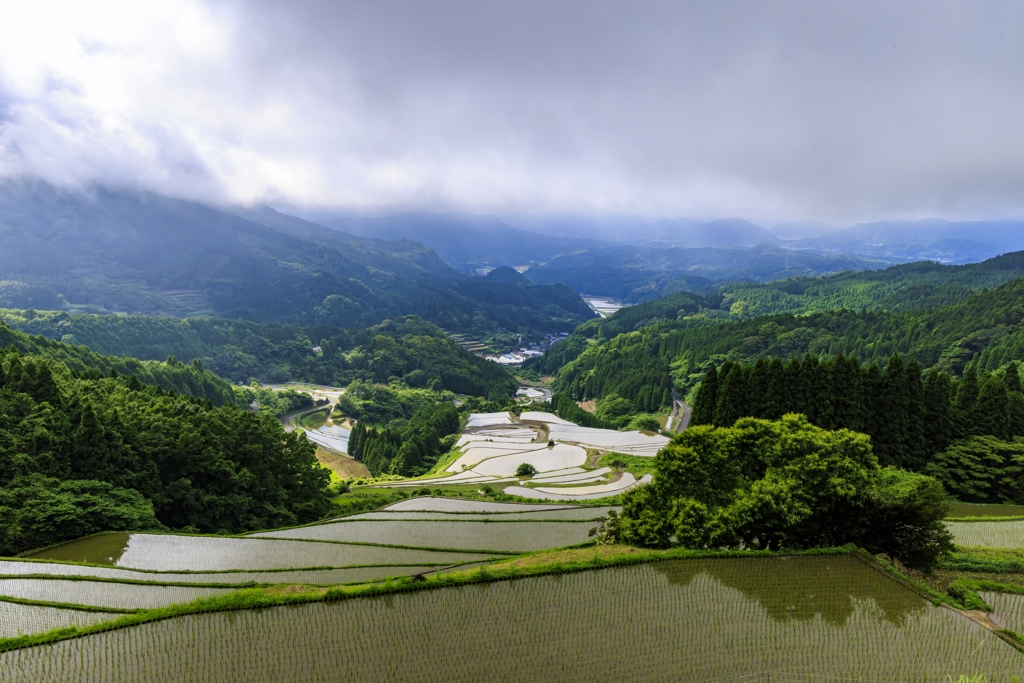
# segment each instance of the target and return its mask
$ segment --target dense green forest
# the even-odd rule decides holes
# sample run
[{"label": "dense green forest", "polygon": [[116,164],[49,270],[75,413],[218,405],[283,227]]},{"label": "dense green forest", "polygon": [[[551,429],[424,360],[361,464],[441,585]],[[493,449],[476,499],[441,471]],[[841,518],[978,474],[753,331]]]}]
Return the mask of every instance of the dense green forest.
[{"label": "dense green forest", "polygon": [[[846,428],[869,435],[880,464],[928,473],[938,453],[945,451],[954,441],[989,435],[1002,441],[1024,436],[1024,403],[1018,363],[1012,363],[1000,372],[978,375],[970,364],[961,380],[953,381],[947,373],[932,369],[924,379],[918,361],[894,355],[882,370],[877,363],[862,365],[855,359],[839,355],[824,362],[809,354],[802,361],[758,358],[757,363],[744,365],[728,361],[719,368],[711,366],[697,390],[691,425],[709,424],[725,427],[746,416],[774,420],[788,413],[805,414],[811,423],[829,430]],[[1000,475],[1016,480],[1014,498],[1024,503],[1024,475],[1018,470],[1006,470]],[[947,455],[944,466],[950,471],[953,463]],[[937,475],[945,483],[950,479],[944,474]],[[1005,467],[1019,467],[1007,461]]]},{"label": "dense green forest", "polygon": [[359,461],[363,462],[374,476],[384,473],[406,476],[418,476],[427,473],[442,454],[447,453],[454,444],[452,439],[445,438],[457,433],[460,426],[460,418],[454,405],[450,402],[425,404],[414,413],[408,423],[401,425],[391,424],[381,428],[367,427],[361,420],[352,432],[349,442],[349,454]]},{"label": "dense green forest", "polygon": [[134,376],[143,383],[153,385],[165,390],[212,401],[216,406],[234,402],[235,398],[231,385],[207,369],[197,360],[186,364],[171,358],[163,362],[152,360],[139,360],[125,356],[117,357],[102,355],[84,347],[57,342],[38,335],[28,335],[12,329],[0,319],[0,348],[14,349],[24,354],[38,356],[57,361],[75,371],[95,370],[110,375]]},{"label": "dense green forest", "polygon": [[232,381],[248,384],[253,378],[269,382],[302,381],[338,386],[357,380],[385,383],[398,378],[412,388],[429,388],[487,397],[515,393],[516,381],[503,367],[466,352],[436,326],[412,315],[359,330],[346,330],[327,325],[303,327],[292,325],[212,318],[175,319],[155,316],[72,315],[62,311],[24,311],[0,309],[0,317],[16,328],[69,343],[82,344],[99,353],[157,359],[173,356],[188,361],[199,360],[202,366]]},{"label": "dense green forest", "polygon": [[898,265],[882,270],[843,273],[819,278],[791,277],[764,284],[739,282],[721,287],[708,297],[709,306],[738,316],[747,317],[784,312],[793,313],[842,309],[858,310],[863,308],[896,312],[945,307],[957,303],[972,295],[1024,276],[1024,252],[1012,252],[978,263],[956,266],[925,262]]},{"label": "dense green forest", "polygon": [[851,542],[874,553],[884,553],[911,567],[929,569],[940,555],[953,549],[952,538],[942,522],[946,512],[943,489],[935,479],[896,468],[880,468],[867,436],[848,430],[831,431],[812,425],[802,415],[787,415],[777,421],[743,418],[730,427],[694,426],[681,433],[655,457],[656,474],[653,483],[625,493],[621,517],[612,515],[605,531],[607,539],[645,546],[666,547],[675,541],[684,547],[702,549],[736,548],[793,549],[842,546]]},{"label": "dense green forest", "polygon": [[[882,364],[896,352],[913,358],[924,368],[936,368],[958,376],[976,356],[976,372],[992,371],[1011,361],[1021,359],[1024,352],[1024,278],[972,296],[957,304],[939,309],[898,313],[839,310],[798,315],[782,314],[730,321],[709,320],[701,313],[663,320],[602,343],[596,340],[558,371],[554,386],[576,400],[597,399],[613,392],[631,401],[642,411],[652,387],[667,387],[670,383],[683,395],[697,384],[711,364],[730,360],[749,364],[761,357],[789,358],[806,354],[829,357],[843,355]],[[543,358],[537,367],[552,370]]]},{"label": "dense green forest", "polygon": [[511,285],[466,279],[442,262],[433,251],[411,241],[388,242],[357,237],[265,209],[230,213],[190,202],[145,193],[97,188],[88,193],[66,192],[43,183],[0,183],[0,306],[171,315],[214,315],[258,321],[359,328],[413,313],[451,330],[480,332],[501,327],[517,332],[566,331],[594,315],[578,295],[564,285]]},{"label": "dense green forest", "polygon": [[675,294],[622,309],[608,319],[592,320],[580,325],[564,344],[558,346],[530,365],[540,374],[553,374],[580,355],[592,343],[605,341],[618,335],[660,322],[686,319],[689,326],[700,326],[784,312],[793,314],[840,311],[904,312],[949,307],[974,295],[1024,276],[1024,252],[1014,252],[979,263],[960,266],[948,266],[930,262],[923,262],[894,266],[884,270],[845,273],[817,278],[789,278],[763,284],[740,282],[708,292]]},{"label": "dense green forest", "polygon": [[[328,475],[314,460],[315,447],[295,433],[288,434],[274,418],[238,409],[228,399],[218,406],[211,398],[180,393],[172,387],[194,384],[200,369],[180,363],[125,365],[125,360],[100,357],[80,347],[71,347],[0,328],[5,348],[0,353],[0,554],[10,554],[104,530],[163,528],[202,532],[234,532],[308,522],[329,512]],[[126,374],[130,369],[149,369],[150,373]]]}]

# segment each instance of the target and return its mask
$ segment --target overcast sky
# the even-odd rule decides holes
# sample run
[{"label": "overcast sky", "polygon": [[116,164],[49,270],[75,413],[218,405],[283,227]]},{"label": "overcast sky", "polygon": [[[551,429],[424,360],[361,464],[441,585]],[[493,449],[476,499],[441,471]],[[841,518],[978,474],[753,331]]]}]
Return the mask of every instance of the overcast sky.
[{"label": "overcast sky", "polygon": [[503,213],[629,214],[650,217],[745,217],[757,220],[811,219],[845,222],[886,217],[992,217],[1024,215],[1024,2],[822,2],[605,2],[597,0],[289,2],[59,2],[2,0],[0,31],[0,175],[41,177],[60,184],[103,183],[134,186],[207,201],[268,202],[283,206],[360,211],[455,208]]}]

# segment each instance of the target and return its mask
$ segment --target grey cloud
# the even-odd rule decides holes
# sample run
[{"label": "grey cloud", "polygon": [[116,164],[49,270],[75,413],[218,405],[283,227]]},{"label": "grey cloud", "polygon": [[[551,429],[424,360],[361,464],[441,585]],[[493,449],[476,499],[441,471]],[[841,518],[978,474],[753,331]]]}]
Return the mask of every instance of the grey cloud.
[{"label": "grey cloud", "polygon": [[[79,111],[81,144],[71,144],[67,166],[82,179],[134,182],[175,193],[362,210],[400,207],[699,216],[743,215],[753,218],[849,221],[891,216],[983,217],[1024,213],[1024,88],[1024,5],[1010,2],[772,2],[479,2],[249,2],[214,6],[226,26],[225,51],[208,66],[169,62],[163,76],[181,95],[211,101],[212,112],[183,111],[179,120],[167,120],[144,100],[132,112],[132,130],[152,148],[144,154],[89,136],[89,108]],[[22,129],[43,140],[48,133],[22,121]],[[104,162],[105,155],[123,155],[131,161]],[[9,126],[8,144],[24,143]]]}]

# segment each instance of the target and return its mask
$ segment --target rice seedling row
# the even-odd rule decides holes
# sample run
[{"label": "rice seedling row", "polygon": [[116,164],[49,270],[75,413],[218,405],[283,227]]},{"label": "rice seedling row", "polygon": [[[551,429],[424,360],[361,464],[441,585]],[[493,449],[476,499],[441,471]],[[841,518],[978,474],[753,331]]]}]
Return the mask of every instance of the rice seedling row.
[{"label": "rice seedling row", "polygon": [[951,610],[936,607],[855,558],[844,556],[665,561],[659,563],[327,603],[175,618],[0,655],[0,668],[11,681],[322,681],[355,680],[433,681],[616,680],[645,681],[730,679],[758,672],[820,680],[940,681],[966,673],[986,675],[989,683],[1007,683],[1024,668],[1024,655],[986,629]]},{"label": "rice seedling row", "polygon": [[1016,548],[1024,547],[1024,520],[1012,521],[945,522],[951,532],[957,545],[968,547],[983,547]]},{"label": "rice seedling row", "polygon": [[983,591],[978,594],[993,609],[993,614],[1006,628],[1019,634],[1024,634],[1024,595]]},{"label": "rice seedling row", "polygon": [[0,595],[26,600],[55,603],[62,603],[127,610],[155,608],[178,603],[190,602],[196,599],[224,594],[232,589],[201,587],[145,585],[109,582],[17,578],[19,579],[0,579]]},{"label": "rice seedling row", "polygon": [[[71,626],[85,626],[117,618],[119,614],[20,604],[0,600],[0,638],[10,638],[25,634],[38,633]],[[0,663],[0,673],[5,670]]]},{"label": "rice seedling row", "polygon": [[397,545],[421,544],[436,547],[467,549],[486,549],[501,552],[526,552],[579,544],[589,541],[589,533],[595,526],[594,522],[557,520],[501,521],[479,521],[471,520],[449,521],[391,521],[374,520],[370,521],[346,521],[254,534],[254,538],[271,538],[304,539],[319,541],[376,542]]},{"label": "rice seedling row", "polygon": [[409,512],[385,510],[358,514],[343,519],[349,520],[443,520],[454,521],[461,520],[489,520],[493,521],[536,520],[559,520],[563,521],[580,520],[593,520],[607,515],[608,511],[615,508],[608,506],[576,507],[555,510],[547,510],[516,512],[479,513],[461,512],[446,513],[440,512]]},{"label": "rice seedling row", "polygon": [[468,553],[368,545],[357,545],[263,538],[232,538],[146,534],[132,534],[128,547],[117,562],[117,566],[141,569],[211,571],[229,569],[268,569],[304,567],[342,567],[348,565],[378,565],[456,563],[486,559],[487,553]]},{"label": "rice seedling row", "polygon": [[418,497],[404,500],[383,508],[384,511],[467,512],[490,513],[572,509],[567,505],[542,505],[527,503],[502,503],[439,497]]},{"label": "rice seedling row", "polygon": [[451,562],[404,565],[374,565],[333,568],[287,569],[257,571],[231,570],[216,572],[163,572],[148,570],[137,570],[66,564],[18,561],[0,561],[0,578],[28,577],[35,578],[78,578],[89,580],[129,581],[152,584],[230,584],[253,583],[262,584],[295,583],[315,585],[328,585],[376,580],[388,577],[422,573],[433,568],[451,566]]}]

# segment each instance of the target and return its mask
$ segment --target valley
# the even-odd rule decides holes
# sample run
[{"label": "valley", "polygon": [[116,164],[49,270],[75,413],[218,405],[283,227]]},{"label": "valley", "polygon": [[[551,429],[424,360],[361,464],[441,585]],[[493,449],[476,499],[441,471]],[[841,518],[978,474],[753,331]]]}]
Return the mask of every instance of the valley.
[{"label": "valley", "polygon": [[[274,670],[281,658],[303,663],[278,672],[279,680],[390,676],[411,666],[442,680],[477,680],[481,669],[434,657],[434,645],[406,652],[402,634],[419,622],[452,619],[493,642],[528,643],[538,657],[496,659],[488,677],[591,679],[563,668],[547,639],[573,639],[622,638],[643,655],[643,676],[660,681],[667,671],[719,676],[900,677],[910,681],[962,675],[966,658],[991,681],[1011,680],[1021,668],[1019,585],[1024,566],[1021,379],[1024,269],[1019,252],[963,265],[888,263],[878,255],[794,250],[786,244],[681,247],[650,243],[641,252],[595,242],[584,248],[561,237],[506,254],[523,272],[482,257],[490,246],[445,261],[425,245],[347,234],[267,209],[225,210],[114,193],[98,197],[122,236],[196,261],[152,273],[83,248],[60,281],[26,250],[11,277],[0,324],[0,667],[18,680],[137,680],[192,675],[198,679]],[[141,211],[154,220],[181,220],[215,235],[224,258],[217,264],[135,224]],[[676,623],[672,637],[701,659],[682,658],[660,638],[624,627],[638,616]],[[72,199],[42,189],[33,200],[72,215],[84,234],[96,219]],[[690,234],[750,241],[758,226],[730,222]],[[242,273],[259,273],[264,284],[238,286],[233,304],[218,288]],[[46,211],[18,219],[39,233],[34,248],[45,254]],[[365,657],[370,635],[398,654],[393,661]],[[324,624],[347,630],[350,636],[327,649]],[[605,676],[623,665],[596,649]],[[7,211],[26,202],[24,190],[5,194]],[[30,290],[46,305],[14,306]],[[718,654],[722,637],[736,644],[728,658]],[[484,653],[466,642],[464,654],[477,662]],[[452,227],[434,219],[435,236]]]}]

